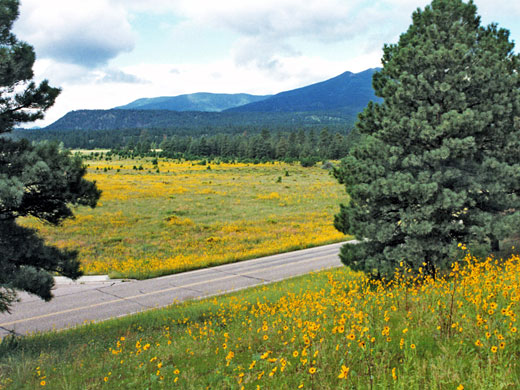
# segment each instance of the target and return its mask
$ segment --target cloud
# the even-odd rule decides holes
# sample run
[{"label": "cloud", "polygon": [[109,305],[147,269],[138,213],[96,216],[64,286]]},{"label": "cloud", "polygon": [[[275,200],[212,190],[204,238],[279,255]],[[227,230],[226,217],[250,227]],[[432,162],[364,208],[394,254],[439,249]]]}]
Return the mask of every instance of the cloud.
[{"label": "cloud", "polygon": [[240,66],[246,66],[250,64],[254,64],[260,69],[270,71],[274,71],[279,67],[280,63],[279,58],[284,57],[294,57],[302,54],[297,51],[289,44],[283,41],[275,39],[269,36],[256,36],[254,37],[247,37],[239,39],[234,45],[232,54],[236,64]]},{"label": "cloud", "polygon": [[[270,73],[274,78],[279,79],[289,76],[283,68],[284,59],[301,57],[304,51],[307,56],[312,54],[306,48],[312,43],[317,50],[316,56],[324,48],[331,47],[339,43],[350,44],[354,46],[364,45],[363,53],[372,52],[374,43],[364,44],[369,34],[377,34],[380,41],[376,46],[381,49],[385,40],[396,36],[398,32],[392,27],[396,18],[388,18],[388,13],[394,13],[396,7],[384,6],[385,1],[369,3],[364,0],[308,0],[304,2],[300,0],[271,0],[253,1],[232,0],[224,2],[211,2],[203,0],[178,0],[176,12],[195,24],[233,32],[237,37],[232,47],[231,55],[238,66],[256,66],[259,70]],[[413,7],[406,13],[408,19]],[[411,6],[407,3],[397,8]]]},{"label": "cloud", "polygon": [[79,65],[89,68],[93,68],[104,65],[111,59],[123,52],[131,51],[135,44],[135,38],[127,18],[127,12],[122,5],[114,4],[108,0],[72,1],[50,0],[22,0],[19,19],[15,25],[14,32],[22,39],[31,43],[35,48],[38,58],[49,58],[60,62]]},{"label": "cloud", "polygon": [[45,78],[50,80],[52,86],[62,86],[63,84],[76,85],[89,83],[96,81],[96,75],[90,70],[86,69],[82,66],[74,64],[60,63],[52,59],[49,58],[36,60],[33,68],[35,75],[35,79],[39,81]]},{"label": "cloud", "polygon": [[114,83],[137,84],[145,84],[149,82],[132,74],[126,73],[124,71],[113,69],[107,69],[102,77],[96,82],[101,83]]}]

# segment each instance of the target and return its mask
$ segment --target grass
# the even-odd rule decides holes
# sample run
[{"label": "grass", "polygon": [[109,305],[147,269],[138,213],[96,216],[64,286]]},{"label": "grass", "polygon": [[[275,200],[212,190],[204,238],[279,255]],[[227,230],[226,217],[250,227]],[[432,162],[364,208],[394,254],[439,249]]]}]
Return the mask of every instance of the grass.
[{"label": "grass", "polygon": [[160,159],[155,165],[152,158],[129,160],[89,160],[88,178],[96,181],[103,194],[96,209],[79,208],[75,211],[76,219],[66,221],[63,226],[53,227],[28,217],[21,222],[27,226],[37,228],[48,242],[59,247],[79,249],[79,257],[85,274],[108,274],[113,277],[124,277],[141,279],[257,257],[341,241],[347,238],[333,228],[333,215],[338,212],[339,203],[347,200],[344,189],[327,171],[317,167],[307,168],[283,163],[251,164],[217,164],[203,165],[190,162],[181,163]]},{"label": "grass", "polygon": [[71,330],[16,339],[5,338],[0,345],[0,388],[19,389],[127,389],[296,389],[517,389],[520,382],[520,343],[517,319],[520,314],[520,257],[514,256],[503,262],[490,258],[479,262],[468,253],[463,261],[455,265],[447,276],[433,280],[400,268],[393,281],[386,283],[369,282],[362,274],[343,268],[313,274],[224,296],[186,303]]}]

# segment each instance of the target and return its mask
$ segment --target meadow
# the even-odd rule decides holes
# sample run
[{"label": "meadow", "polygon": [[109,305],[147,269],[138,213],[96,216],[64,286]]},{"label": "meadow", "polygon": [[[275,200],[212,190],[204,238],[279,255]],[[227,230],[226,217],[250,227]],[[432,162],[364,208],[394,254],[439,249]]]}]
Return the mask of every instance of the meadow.
[{"label": "meadow", "polygon": [[493,258],[478,260],[466,252],[463,260],[453,264],[450,272],[436,280],[413,272],[404,265],[397,269],[394,280],[376,283],[345,267],[313,274],[224,296],[186,303],[98,324],[92,324],[66,331],[33,336],[20,339],[5,338],[0,345],[0,389],[132,389],[408,389],[517,389],[520,382],[520,339],[518,335],[518,318],[520,314],[520,256],[514,255],[504,262]]},{"label": "meadow", "polygon": [[75,210],[76,218],[56,227],[28,218],[21,221],[24,225],[36,228],[50,244],[63,248],[78,249],[83,271],[87,274],[108,274],[112,277],[131,278],[147,278],[345,240],[347,238],[333,228],[333,216],[339,209],[339,203],[347,200],[344,189],[327,171],[318,167],[304,168],[297,164],[271,163],[260,164],[191,162],[149,158],[135,159],[121,159],[114,156],[110,159],[103,158],[87,160],[88,170],[87,179],[96,181],[103,193],[96,209],[80,207]]}]

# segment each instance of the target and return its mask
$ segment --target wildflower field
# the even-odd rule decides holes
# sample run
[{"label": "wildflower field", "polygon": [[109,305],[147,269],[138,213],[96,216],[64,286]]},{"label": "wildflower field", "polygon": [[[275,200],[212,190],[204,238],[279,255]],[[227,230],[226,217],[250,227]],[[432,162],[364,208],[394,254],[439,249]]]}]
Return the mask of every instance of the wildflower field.
[{"label": "wildflower field", "polygon": [[207,164],[148,158],[138,159],[119,159],[114,155],[111,160],[90,160],[85,162],[89,166],[87,178],[96,181],[103,194],[96,209],[81,207],[75,210],[76,218],[57,228],[28,218],[22,221],[27,226],[36,227],[50,244],[79,250],[79,257],[85,274],[108,274],[114,277],[145,278],[340,241],[347,238],[333,228],[333,216],[339,209],[339,203],[347,200],[344,189],[327,171],[318,167],[304,168],[296,164],[273,163],[261,164]]},{"label": "wildflower field", "polygon": [[479,262],[468,253],[463,261],[454,264],[450,273],[435,280],[410,272],[404,263],[390,282],[371,282],[363,275],[342,267],[224,296],[177,305],[99,324],[92,324],[72,330],[17,339],[4,339],[0,346],[0,389],[103,389],[175,389],[517,389],[520,382],[520,341],[517,321],[520,314],[520,257],[514,254],[506,262],[490,258]]}]

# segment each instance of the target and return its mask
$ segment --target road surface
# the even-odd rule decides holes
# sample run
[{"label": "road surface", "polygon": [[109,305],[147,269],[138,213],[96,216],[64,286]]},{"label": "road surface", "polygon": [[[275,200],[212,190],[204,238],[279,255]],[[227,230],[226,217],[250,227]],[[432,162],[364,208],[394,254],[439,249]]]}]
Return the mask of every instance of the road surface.
[{"label": "road surface", "polygon": [[37,297],[24,293],[20,295],[23,300],[13,306],[12,314],[0,313],[0,338],[9,334],[24,335],[29,333],[68,328],[87,322],[104,320],[154,308],[163,307],[176,302],[216,295],[262,284],[270,283],[287,278],[341,265],[338,255],[342,243],[328,245],[286,253],[204,269],[140,281],[127,281],[98,278],[91,278],[86,282],[64,283],[63,279],[58,280],[54,292],[54,298],[49,302],[45,302]]}]

